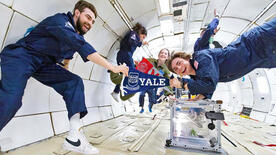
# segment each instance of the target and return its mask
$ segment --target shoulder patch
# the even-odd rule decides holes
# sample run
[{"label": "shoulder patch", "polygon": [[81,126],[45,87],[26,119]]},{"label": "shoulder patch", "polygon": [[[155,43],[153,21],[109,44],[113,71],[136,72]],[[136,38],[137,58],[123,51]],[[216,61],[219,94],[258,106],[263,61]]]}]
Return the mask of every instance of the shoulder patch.
[{"label": "shoulder patch", "polygon": [[74,27],[72,25],[68,20],[65,24],[65,28],[66,27],[73,29],[75,31]]},{"label": "shoulder patch", "polygon": [[131,39],[136,40],[136,34],[134,32],[131,36]]}]

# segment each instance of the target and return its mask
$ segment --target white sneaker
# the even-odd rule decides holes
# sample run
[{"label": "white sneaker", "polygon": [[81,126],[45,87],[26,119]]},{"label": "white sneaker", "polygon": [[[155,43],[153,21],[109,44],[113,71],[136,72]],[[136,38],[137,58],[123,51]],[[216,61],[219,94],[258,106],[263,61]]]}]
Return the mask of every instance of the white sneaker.
[{"label": "white sneaker", "polygon": [[119,93],[112,92],[111,95],[116,102],[119,102]]},{"label": "white sneaker", "polygon": [[89,143],[84,134],[78,131],[69,131],[68,135],[63,144],[63,148],[66,150],[72,151],[84,154],[98,154],[99,152],[99,150],[95,147],[94,147]]}]

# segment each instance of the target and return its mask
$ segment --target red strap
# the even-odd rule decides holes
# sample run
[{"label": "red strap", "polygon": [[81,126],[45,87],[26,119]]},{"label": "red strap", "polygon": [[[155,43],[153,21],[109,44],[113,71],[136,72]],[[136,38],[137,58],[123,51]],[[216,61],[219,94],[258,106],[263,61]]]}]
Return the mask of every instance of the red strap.
[{"label": "red strap", "polygon": [[276,147],[276,144],[271,144],[265,145],[261,143],[254,141],[252,142],[256,144],[257,144],[257,145],[271,147]]}]

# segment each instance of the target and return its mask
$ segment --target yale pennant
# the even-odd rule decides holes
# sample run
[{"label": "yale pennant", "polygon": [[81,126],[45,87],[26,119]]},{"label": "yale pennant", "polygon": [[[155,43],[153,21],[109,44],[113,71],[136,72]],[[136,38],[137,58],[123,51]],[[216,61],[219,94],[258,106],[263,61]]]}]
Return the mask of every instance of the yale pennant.
[{"label": "yale pennant", "polygon": [[129,68],[129,75],[128,77],[124,77],[121,88],[122,89],[121,91],[123,94],[123,96],[150,89],[161,87],[169,86],[169,79],[163,77],[147,74],[139,71],[133,68]]}]

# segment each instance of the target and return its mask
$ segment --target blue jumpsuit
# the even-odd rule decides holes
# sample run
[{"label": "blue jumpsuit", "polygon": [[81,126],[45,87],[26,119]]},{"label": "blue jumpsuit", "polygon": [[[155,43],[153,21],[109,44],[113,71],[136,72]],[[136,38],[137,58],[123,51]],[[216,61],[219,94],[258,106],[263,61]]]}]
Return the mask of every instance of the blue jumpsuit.
[{"label": "blue jumpsuit", "polygon": [[1,63],[2,78],[0,82],[0,132],[4,127],[12,118],[16,113],[22,104],[22,98],[27,81],[31,77],[46,85],[51,87],[57,91],[63,98],[65,100],[69,118],[76,113],[80,113],[82,119],[87,113],[84,97],[84,86],[81,78],[58,65],[62,60],[72,58],[74,54],[77,50],[84,61],[88,61],[87,56],[97,51],[89,44],[85,41],[83,36],[79,35],[76,31],[72,15],[70,12],[61,14],[61,13],[48,17],[41,22],[25,37],[21,39],[14,44],[9,45],[4,48],[0,55]]},{"label": "blue jumpsuit", "polygon": [[[195,52],[202,50],[211,48],[209,46],[209,40],[214,33],[214,31],[217,27],[219,23],[219,22],[218,18],[214,18],[210,24],[208,24],[208,26],[206,30],[202,36],[203,37],[198,38],[195,43],[194,46],[194,52]],[[200,108],[192,108],[189,110],[194,111],[198,114],[201,114],[199,113],[203,110]]]},{"label": "blue jumpsuit", "polygon": [[196,42],[195,43],[194,48],[194,52],[199,51],[205,49],[209,49],[209,41],[210,37],[214,34],[214,31],[217,27],[219,23],[219,20],[216,18],[214,18],[210,24],[208,26],[206,30],[202,36],[203,37],[198,38]]},{"label": "blue jumpsuit", "polygon": [[[214,91],[218,82],[226,82],[234,80],[240,78],[256,68],[272,68],[276,67],[276,18],[275,18],[268,22],[267,22],[260,26],[254,28],[244,33],[235,41],[231,43],[225,48],[209,49],[202,50],[194,53],[190,63],[196,71],[196,75],[190,79],[186,79],[182,78],[183,82],[187,82],[189,90],[192,94],[203,94],[206,98],[211,98]],[[195,60],[199,63],[197,68],[193,65]]]},{"label": "blue jumpsuit", "polygon": [[[120,45],[120,49],[118,53],[117,54],[117,64],[119,65],[124,63],[129,67],[135,68],[135,65],[132,57],[137,47],[141,47],[142,43],[138,34],[134,31],[129,31],[125,36],[121,42]],[[116,86],[114,90],[115,93],[119,93],[120,91],[120,85],[116,85]]]}]

